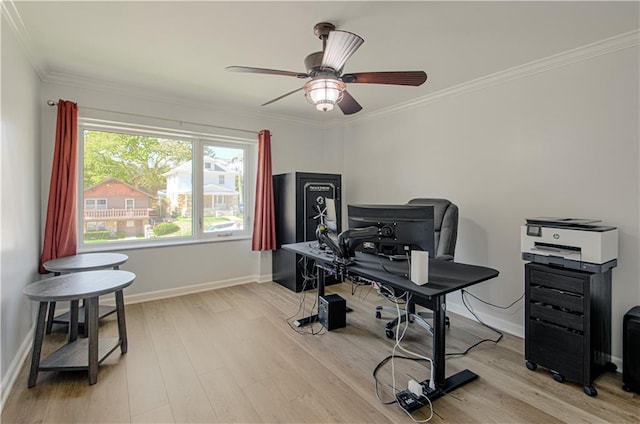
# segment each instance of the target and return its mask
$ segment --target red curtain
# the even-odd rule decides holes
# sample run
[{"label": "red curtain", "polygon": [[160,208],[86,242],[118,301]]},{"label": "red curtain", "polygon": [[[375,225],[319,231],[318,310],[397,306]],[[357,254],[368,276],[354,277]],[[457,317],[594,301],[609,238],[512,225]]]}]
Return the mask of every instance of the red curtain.
[{"label": "red curtain", "polygon": [[39,271],[42,275],[48,272],[41,266],[50,259],[77,254],[77,146],[78,142],[77,109],[77,104],[72,102],[59,100],[57,107],[58,109],[55,146],[45,227],[44,239]]},{"label": "red curtain", "polygon": [[276,250],[274,206],[272,169],[271,152],[271,138],[269,130],[261,130],[258,136],[258,161],[255,202],[253,235],[252,242],[252,250],[257,251]]}]

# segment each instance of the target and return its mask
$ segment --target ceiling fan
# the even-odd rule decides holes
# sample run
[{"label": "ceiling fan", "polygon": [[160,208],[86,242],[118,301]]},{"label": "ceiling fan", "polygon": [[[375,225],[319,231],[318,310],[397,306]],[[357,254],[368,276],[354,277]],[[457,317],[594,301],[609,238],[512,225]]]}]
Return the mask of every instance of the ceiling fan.
[{"label": "ceiling fan", "polygon": [[420,71],[366,72],[342,74],[345,63],[351,57],[364,41],[361,37],[350,32],[337,30],[333,24],[325,22],[314,25],[314,34],[322,40],[323,46],[322,51],[309,54],[304,60],[307,73],[241,66],[228,66],[226,70],[235,72],[254,73],[295,77],[301,79],[312,78],[303,86],[267,102],[260,106],[264,106],[273,103],[299,91],[304,90],[306,98],[320,111],[330,111],[337,105],[345,115],[350,115],[361,111],[362,107],[349,93],[346,89],[346,84],[356,83],[419,86],[423,84],[427,78],[426,72]]}]

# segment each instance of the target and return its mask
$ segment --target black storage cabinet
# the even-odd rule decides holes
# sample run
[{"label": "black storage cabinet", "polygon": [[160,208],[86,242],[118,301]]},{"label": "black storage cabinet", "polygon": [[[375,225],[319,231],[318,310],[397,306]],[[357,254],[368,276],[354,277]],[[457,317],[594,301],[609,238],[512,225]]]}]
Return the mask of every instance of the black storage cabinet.
[{"label": "black storage cabinet", "polygon": [[[295,172],[273,175],[274,200],[276,231],[276,249],[272,254],[272,272],[274,281],[295,292],[313,288],[312,282],[305,283],[304,274],[310,275],[315,272],[313,263],[294,253],[281,249],[282,244],[316,240],[315,232],[318,222],[315,218],[318,214],[318,207],[325,209],[325,198],[335,199],[337,226],[337,232],[341,232],[341,176],[337,174]],[[335,284],[338,280],[328,275],[325,279],[325,285]]]},{"label": "black storage cabinet", "polygon": [[630,391],[640,394],[640,306],[635,306],[624,315],[623,322],[623,390]]},{"label": "black storage cabinet", "polygon": [[559,268],[529,262],[525,267],[525,356],[527,369],[534,370],[540,365],[550,370],[555,381],[562,382],[568,380],[581,383],[586,394],[592,396],[598,395],[592,383],[603,371],[615,371],[616,367],[611,361],[611,269],[598,273]]}]

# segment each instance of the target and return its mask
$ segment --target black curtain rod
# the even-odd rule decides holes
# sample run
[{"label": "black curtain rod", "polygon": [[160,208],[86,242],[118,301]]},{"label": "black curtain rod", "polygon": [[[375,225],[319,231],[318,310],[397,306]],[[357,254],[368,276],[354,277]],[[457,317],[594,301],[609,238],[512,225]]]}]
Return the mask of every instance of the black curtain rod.
[{"label": "black curtain rod", "polygon": [[[244,132],[254,134],[259,134],[259,131],[220,126],[199,123],[168,118],[164,118],[141,114],[114,111],[110,110],[96,108],[86,107],[82,107],[82,109],[85,109],[103,112],[114,113],[145,118],[154,119],[172,122],[176,122],[182,124],[187,124],[207,127],[221,129]],[[46,102],[48,106],[57,106],[57,101],[49,100]]]}]

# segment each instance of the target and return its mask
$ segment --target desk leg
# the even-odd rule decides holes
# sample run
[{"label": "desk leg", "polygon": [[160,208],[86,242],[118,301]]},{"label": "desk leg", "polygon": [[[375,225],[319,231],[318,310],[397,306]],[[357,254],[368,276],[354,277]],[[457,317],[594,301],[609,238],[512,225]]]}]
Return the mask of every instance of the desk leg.
[{"label": "desk leg", "polygon": [[32,357],[29,377],[28,380],[28,387],[30,388],[35,386],[37,378],[40,363],[40,359],[45,328],[45,323],[47,312],[48,302],[40,302],[39,307],[38,314],[33,342],[32,353]]},{"label": "desk leg", "polygon": [[[319,304],[321,296],[324,296],[325,292],[325,270],[320,266],[316,264],[317,269],[318,273],[318,304]],[[300,319],[295,321],[294,324],[296,327],[300,327],[306,325],[316,322],[318,319],[318,315],[314,314]]]},{"label": "desk leg", "polygon": [[433,339],[433,351],[434,381],[437,390],[427,395],[432,401],[447,393],[449,393],[477,378],[476,374],[467,369],[464,370],[445,378],[446,342],[446,329],[445,325],[446,315],[446,295],[436,296],[434,300],[433,319],[433,326],[434,330]]},{"label": "desk leg", "polygon": [[98,366],[98,297],[93,297],[85,300],[85,309],[88,309],[88,323],[84,326],[88,328],[87,335],[88,333],[88,364],[89,384],[92,385],[97,382]]},{"label": "desk leg", "polygon": [[437,296],[435,300],[435,308],[433,311],[433,326],[434,330],[433,339],[433,365],[435,368],[434,377],[436,388],[444,387],[445,381],[446,337],[445,338],[446,300],[443,296]]},{"label": "desk leg", "polygon": [[126,326],[125,312],[123,298],[123,294],[122,290],[120,290],[115,292],[116,304],[116,308],[118,327],[119,336],[120,340],[121,353],[126,353],[128,349]]}]

